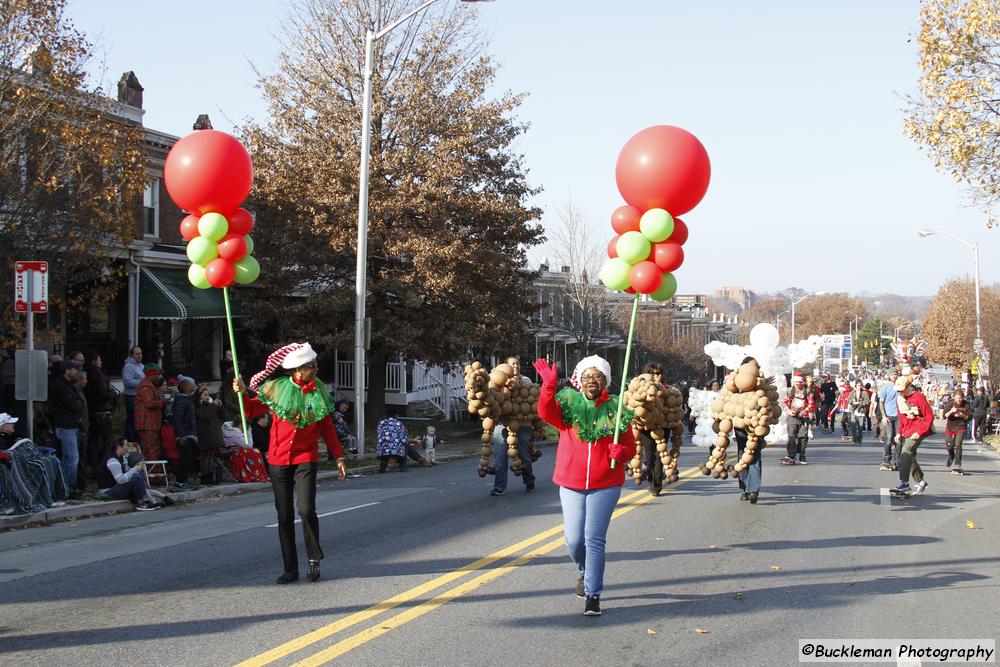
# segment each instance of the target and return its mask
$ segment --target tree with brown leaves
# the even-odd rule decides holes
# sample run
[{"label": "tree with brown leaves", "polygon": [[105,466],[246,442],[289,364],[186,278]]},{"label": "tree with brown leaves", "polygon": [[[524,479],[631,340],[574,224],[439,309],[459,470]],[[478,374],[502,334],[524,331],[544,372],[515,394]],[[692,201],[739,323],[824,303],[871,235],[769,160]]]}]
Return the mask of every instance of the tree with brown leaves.
[{"label": "tree with brown leaves", "polygon": [[[527,202],[538,191],[530,186],[515,144],[527,128],[514,117],[522,97],[508,93],[489,96],[497,65],[483,52],[485,41],[468,6],[442,2],[376,43],[374,61],[367,297],[372,326],[369,396],[382,396],[386,358],[396,353],[433,363],[457,362],[473,353],[500,354],[527,347],[529,318],[537,307],[526,250],[542,240],[538,211]],[[365,29],[389,24],[415,6],[412,0],[297,0],[289,11],[276,73],[259,78],[272,115],[268,123],[247,125],[243,134],[256,166],[253,202],[258,221],[254,233],[263,270],[260,295],[246,305],[257,327],[278,323],[281,338],[306,337],[328,349],[349,349],[352,336],[361,109]],[[371,424],[382,415],[384,407],[379,399],[366,412]]]},{"label": "tree with brown leaves", "polygon": [[810,297],[797,304],[795,312],[796,319],[795,333],[797,340],[803,340],[812,335],[847,333],[850,321],[853,328],[854,316],[848,313],[857,314],[859,326],[868,320],[868,309],[862,301],[842,293],[836,294],[824,294]]},{"label": "tree with brown leaves", "polygon": [[[949,365],[958,373],[969,369],[974,358],[973,343],[975,336],[975,302],[974,283],[969,280],[950,280],[940,288],[923,323],[923,334],[927,342],[926,355],[932,363]],[[1000,291],[986,287],[981,289],[982,330],[986,344],[991,351],[1000,351]]]}]

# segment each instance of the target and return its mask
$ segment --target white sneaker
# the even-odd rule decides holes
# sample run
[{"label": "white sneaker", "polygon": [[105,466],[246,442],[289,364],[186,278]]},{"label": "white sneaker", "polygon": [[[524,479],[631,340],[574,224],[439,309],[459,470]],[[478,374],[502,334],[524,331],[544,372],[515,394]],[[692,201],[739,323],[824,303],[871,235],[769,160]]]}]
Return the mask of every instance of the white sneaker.
[{"label": "white sneaker", "polygon": [[929,484],[924,480],[919,482],[914,486],[912,494],[914,495],[918,495],[924,492],[928,485]]}]

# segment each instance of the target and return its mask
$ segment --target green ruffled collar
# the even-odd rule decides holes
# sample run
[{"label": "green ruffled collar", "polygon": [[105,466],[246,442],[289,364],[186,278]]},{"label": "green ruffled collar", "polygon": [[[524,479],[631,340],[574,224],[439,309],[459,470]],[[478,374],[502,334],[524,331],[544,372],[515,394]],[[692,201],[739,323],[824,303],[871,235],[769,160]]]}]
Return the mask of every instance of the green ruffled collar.
[{"label": "green ruffled collar", "polygon": [[[609,400],[597,406],[594,401],[586,398],[581,391],[571,388],[565,388],[558,393],[556,398],[562,410],[564,422],[577,429],[580,439],[586,442],[593,442],[601,438],[614,435],[615,423],[619,400],[619,396],[611,396]],[[624,433],[634,418],[633,411],[623,407],[619,433]]]},{"label": "green ruffled collar", "polygon": [[258,397],[261,402],[273,411],[276,416],[298,428],[304,428],[321,420],[333,412],[333,399],[324,383],[318,379],[314,380],[316,389],[303,395],[300,385],[296,384],[291,376],[284,376],[266,381],[259,390]]}]

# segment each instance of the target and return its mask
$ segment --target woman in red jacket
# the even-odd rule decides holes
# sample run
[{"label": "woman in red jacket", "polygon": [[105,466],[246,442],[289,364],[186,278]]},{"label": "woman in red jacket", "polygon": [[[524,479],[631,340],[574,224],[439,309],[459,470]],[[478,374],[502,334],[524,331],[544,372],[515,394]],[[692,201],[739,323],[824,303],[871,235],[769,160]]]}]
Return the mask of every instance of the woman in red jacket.
[{"label": "woman in red jacket", "polygon": [[[601,615],[599,599],[603,588],[606,537],[612,514],[620,496],[627,462],[635,455],[636,447],[630,424],[634,415],[628,410],[623,410],[619,444],[613,444],[618,398],[609,396],[607,390],[611,374],[610,365],[601,357],[591,355],[578,364],[571,379],[574,388],[565,388],[556,395],[557,373],[555,366],[540,358],[534,365],[542,383],[538,403],[539,417],[559,430],[559,437],[553,481],[560,486],[560,498],[563,512],[565,541],[571,558],[578,568],[577,596],[585,598],[585,616]],[[612,460],[619,464],[612,468]]]},{"label": "woman in red jacket", "polygon": [[308,560],[307,579],[315,582],[320,576],[319,561],[324,557],[319,541],[319,527],[315,504],[318,462],[318,437],[323,436],[330,458],[336,458],[341,480],[346,476],[344,457],[332,419],[333,401],[324,383],[316,381],[316,355],[309,343],[286,345],[268,356],[265,369],[251,378],[250,387],[258,396],[249,399],[245,394],[246,388],[240,378],[233,379],[233,388],[243,400],[248,420],[270,412],[272,419],[269,438],[268,460],[278,518],[278,531],[285,570],[276,582],[282,585],[296,581],[299,576],[294,524],[295,495],[302,524]]}]

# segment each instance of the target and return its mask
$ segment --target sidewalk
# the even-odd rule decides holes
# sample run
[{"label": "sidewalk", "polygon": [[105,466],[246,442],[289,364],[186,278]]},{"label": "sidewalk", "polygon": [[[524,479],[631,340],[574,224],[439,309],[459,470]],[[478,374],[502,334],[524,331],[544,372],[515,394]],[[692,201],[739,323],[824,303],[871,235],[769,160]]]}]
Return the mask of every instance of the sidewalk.
[{"label": "sidewalk", "polygon": [[[0,517],[0,531],[48,524],[63,521],[135,511],[134,505],[128,500],[115,501],[95,501],[54,506],[42,512],[4,516]],[[271,482],[225,484],[202,487],[188,491],[181,491],[164,494],[176,503],[190,503],[201,499],[224,497],[271,489]],[[479,456],[481,444],[478,438],[463,438],[437,446],[436,458],[439,463]],[[348,474],[374,474],[378,469],[378,461],[372,452],[361,458],[347,461]],[[338,477],[336,469],[325,469],[321,454],[321,468],[317,476],[320,481]],[[555,443],[549,441],[537,441],[536,445],[541,448]],[[470,466],[470,474],[475,474],[475,468]],[[411,466],[417,465],[411,461]]]}]

